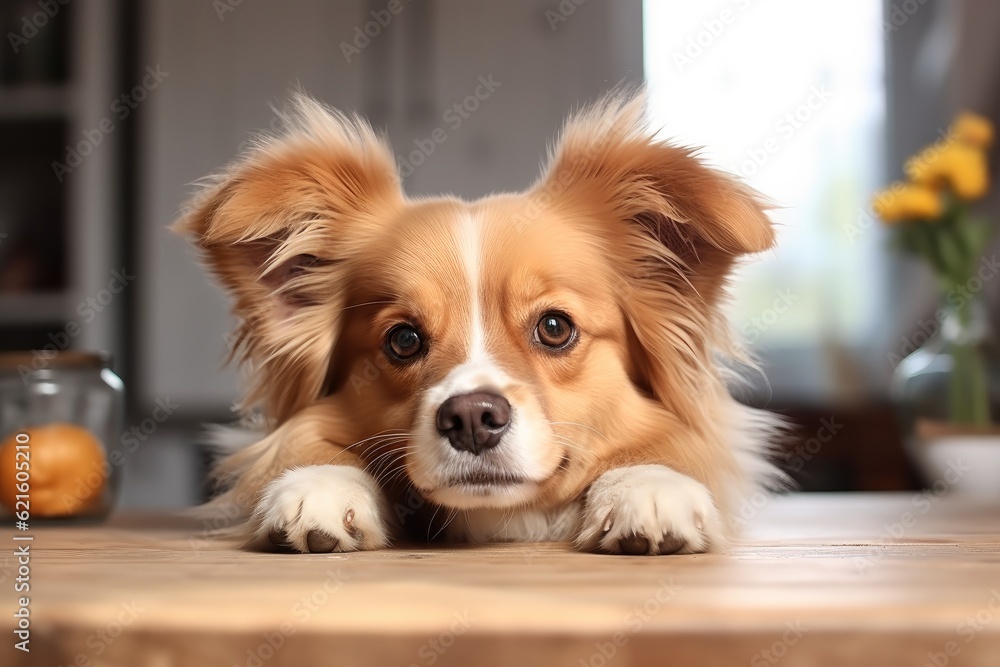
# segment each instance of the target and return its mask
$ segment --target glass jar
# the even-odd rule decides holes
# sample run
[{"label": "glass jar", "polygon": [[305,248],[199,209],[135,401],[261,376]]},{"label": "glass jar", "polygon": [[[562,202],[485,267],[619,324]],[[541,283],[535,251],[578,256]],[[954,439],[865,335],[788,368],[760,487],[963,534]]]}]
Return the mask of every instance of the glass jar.
[{"label": "glass jar", "polygon": [[940,309],[935,319],[924,323],[926,342],[899,363],[894,373],[892,391],[908,454],[929,487],[939,491],[955,491],[1000,497],[1000,349],[989,323],[988,313],[976,294],[967,299]]},{"label": "glass jar", "polygon": [[104,353],[41,350],[0,354],[0,502],[5,513],[16,513],[18,520],[26,510],[32,521],[103,519],[112,509],[118,495],[124,455],[121,444],[124,404],[124,384],[111,369],[110,356]]}]

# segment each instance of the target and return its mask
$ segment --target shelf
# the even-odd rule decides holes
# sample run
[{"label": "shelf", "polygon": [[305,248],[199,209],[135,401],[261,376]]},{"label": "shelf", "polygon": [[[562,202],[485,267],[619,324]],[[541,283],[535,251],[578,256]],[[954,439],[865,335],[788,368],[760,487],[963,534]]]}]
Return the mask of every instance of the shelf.
[{"label": "shelf", "polygon": [[32,120],[47,117],[69,116],[71,112],[71,94],[68,86],[52,85],[27,85],[23,86],[0,86],[0,120]]}]

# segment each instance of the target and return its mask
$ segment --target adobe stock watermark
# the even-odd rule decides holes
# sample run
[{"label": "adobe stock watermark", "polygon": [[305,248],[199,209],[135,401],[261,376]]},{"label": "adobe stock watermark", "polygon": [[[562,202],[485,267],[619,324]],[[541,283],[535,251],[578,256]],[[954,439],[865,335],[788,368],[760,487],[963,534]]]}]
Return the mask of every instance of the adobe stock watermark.
[{"label": "adobe stock watermark", "polygon": [[[931,146],[927,147],[919,154],[910,158],[904,166],[904,170],[911,179],[920,177],[921,173],[937,160],[939,155],[950,145],[956,141],[958,137],[950,126],[946,129],[938,128],[936,132],[938,137]],[[843,228],[848,240],[852,245],[868,231],[872,228],[878,226],[878,219],[870,204],[866,207],[861,209],[854,221]],[[890,204],[905,188],[905,184],[900,181],[893,181],[882,195],[886,198],[886,205]]]},{"label": "adobe stock watermark", "polygon": [[[576,154],[568,167],[562,164],[558,171],[552,172],[550,163],[547,186],[536,193],[528,207],[513,220],[519,226],[526,226],[538,220],[549,208],[553,201],[557,201],[566,191],[573,187],[593,169],[594,162],[609,145],[609,133],[615,122],[615,115],[607,114],[602,118],[600,127],[594,128],[592,135],[593,140],[581,154]],[[624,289],[632,289],[632,283],[623,281],[620,287]]]},{"label": "adobe stock watermark", "polygon": [[84,325],[91,323],[136,277],[129,274],[123,266],[120,270],[113,270],[106,286],[93,295],[88,297],[79,303],[75,311],[80,319],[69,319],[62,329],[48,333],[47,338],[51,341],[40,348],[32,351],[32,358],[29,365],[22,364],[18,365],[18,372],[22,380],[26,383],[32,378],[34,373],[46,369],[49,361],[58,352],[69,348],[73,340],[82,333]]},{"label": "adobe stock watermark", "polygon": [[228,13],[234,12],[237,8],[243,4],[243,0],[213,0],[212,5],[220,22],[224,22]]},{"label": "adobe stock watermark", "polygon": [[461,613],[456,612],[448,627],[437,636],[429,640],[420,646],[417,653],[422,662],[413,662],[407,667],[417,667],[434,665],[456,642],[458,638],[466,633],[472,626],[476,619],[471,617],[467,609]]},{"label": "adobe stock watermark", "polygon": [[[917,330],[908,336],[901,336],[899,349],[886,354],[889,365],[895,367],[907,356],[918,349],[940,331],[949,317],[951,311],[942,307],[936,311],[932,319],[921,319],[916,322]],[[960,308],[971,300],[983,289],[984,285],[996,277],[1000,271],[1000,264],[994,254],[989,257],[983,257],[975,274],[964,283],[949,290],[944,296],[945,303],[954,308]]]},{"label": "adobe stock watermark", "polygon": [[[146,609],[137,605],[137,601],[133,599],[129,602],[121,602],[121,609],[118,614],[101,628],[90,634],[84,642],[88,651],[82,651],[76,655],[72,662],[66,664],[65,667],[96,667],[106,663],[99,659],[105,652]],[[61,663],[58,667],[64,667]]]},{"label": "adobe stock watermark", "polygon": [[254,494],[246,494],[231,499],[225,503],[218,502],[213,504],[212,508],[216,513],[209,518],[202,518],[202,530],[196,535],[189,535],[188,542],[190,550],[197,552],[212,545],[212,537],[217,537],[225,531],[248,519],[243,507],[251,507],[256,499]]},{"label": "adobe stock watermark", "polygon": [[784,631],[780,639],[775,640],[772,644],[754,655],[750,661],[751,667],[768,667],[776,664],[787,655],[791,647],[796,646],[811,629],[800,620],[786,622]]},{"label": "adobe stock watermark", "polygon": [[[795,472],[801,471],[807,462],[811,461],[825,445],[833,441],[836,436],[844,428],[843,424],[837,422],[835,416],[820,418],[820,425],[814,436],[798,444],[795,449],[786,453],[785,458],[785,465],[790,471]],[[734,518],[734,523],[740,527],[744,527],[754,519],[771,501],[772,495],[762,490],[758,490],[747,496],[743,497]]]},{"label": "adobe stock watermark", "polygon": [[795,137],[833,97],[834,93],[822,85],[813,85],[809,90],[802,102],[787,111],[774,123],[774,134],[761,142],[758,146],[747,149],[745,159],[740,162],[737,172],[743,178],[752,177],[765,167],[772,157],[779,153],[782,147]]},{"label": "adobe stock watermark", "polygon": [[[456,131],[480,108],[481,104],[490,98],[503,83],[494,79],[494,74],[490,74],[478,77],[478,84],[470,95],[448,108],[442,115],[442,120],[452,133]],[[397,156],[397,168],[401,179],[410,176],[436,152],[437,148],[448,140],[449,134],[444,126],[438,126],[427,137],[414,140],[415,149],[404,156]]]},{"label": "adobe stock watermark", "polygon": [[566,22],[576,11],[576,10],[588,0],[560,0],[555,9],[549,9],[545,11],[544,15],[550,27],[551,31],[555,32],[561,24]]},{"label": "adobe stock watermark", "polygon": [[[990,596],[985,605],[974,614],[965,617],[957,624],[955,629],[956,639],[946,642],[941,651],[927,652],[927,661],[923,663],[922,667],[947,667],[951,664],[952,660],[960,655],[964,646],[975,640],[977,636],[991,625],[1000,613],[1000,590],[993,587],[990,591]],[[963,640],[960,644],[958,640]]]},{"label": "adobe stock watermark", "polygon": [[623,629],[613,633],[608,641],[594,643],[595,651],[585,658],[580,658],[578,664],[582,667],[606,667],[615,657],[622,648],[627,645],[632,636],[640,632],[652,618],[659,614],[663,607],[674,599],[681,588],[670,579],[660,579],[656,591],[640,604],[633,607],[625,616],[623,620]]},{"label": "adobe stock watermark", "polygon": [[751,6],[751,0],[732,0],[731,4],[735,6],[736,10],[729,8],[722,9],[713,17],[703,20],[698,30],[690,35],[686,41],[684,47],[673,51],[672,58],[677,72],[681,73],[714,46],[717,41],[736,21],[740,12],[744,12]]},{"label": "adobe stock watermark", "polygon": [[[877,227],[878,223],[878,219],[870,205],[859,210],[858,214],[854,221],[844,226],[844,231],[848,238],[849,243],[853,245],[860,238],[873,227]],[[898,193],[899,189],[903,186],[901,183],[894,183],[889,186],[890,192],[894,191]]]},{"label": "adobe stock watermark", "polygon": [[741,326],[741,332],[748,343],[754,343],[779,320],[786,314],[799,302],[801,297],[790,289],[778,289],[772,304],[758,315],[752,317]]},{"label": "adobe stock watermark", "polygon": [[361,369],[351,374],[348,381],[355,395],[359,395],[368,387],[378,379],[386,369],[390,367],[390,362],[383,354],[375,353],[374,358],[370,357],[365,358]]},{"label": "adobe stock watermark", "polygon": [[796,448],[785,455],[785,463],[788,469],[793,472],[800,472],[808,462],[812,460],[826,444],[830,443],[845,426],[837,422],[834,416],[821,418],[820,422],[821,426],[817,431],[815,436],[810,438],[796,446]]},{"label": "adobe stock watermark", "polygon": [[406,496],[403,501],[394,503],[394,511],[401,526],[404,525],[409,518],[425,507],[428,501],[412,487],[408,485],[408,490]]},{"label": "adobe stock watermark", "polygon": [[110,114],[99,121],[96,127],[82,130],[82,138],[73,145],[65,145],[66,153],[62,162],[52,161],[51,166],[56,177],[60,183],[70,174],[83,163],[84,159],[91,155],[103,141],[105,137],[115,131],[117,122],[125,121],[131,114],[170,74],[158,65],[147,66],[145,70],[146,74],[139,83],[130,90],[123,93],[113,100],[110,105]]},{"label": "adobe stock watermark", "polygon": [[914,15],[927,3],[927,0],[902,0],[902,2],[892,2],[884,13],[884,17],[882,21],[882,28],[883,36],[889,36],[889,34],[897,31],[903,27],[910,19]]},{"label": "adobe stock watermark", "polygon": [[886,552],[878,547],[904,538],[913,527],[917,525],[921,516],[927,515],[939,502],[972,468],[960,459],[947,460],[947,467],[941,478],[937,480],[928,488],[914,495],[911,499],[912,511],[903,512],[896,520],[884,523],[881,537],[866,554],[853,556],[856,571],[860,574],[866,574]]},{"label": "adobe stock watermark", "polygon": [[39,10],[29,14],[22,14],[18,32],[8,32],[7,37],[14,54],[19,54],[20,50],[44,29],[48,26],[50,22],[70,0],[37,0],[36,5]]},{"label": "adobe stock watermark", "polygon": [[[353,38],[351,42],[341,41],[339,47],[348,64],[375,40],[392,22],[395,16],[399,15],[405,7],[403,0],[389,0],[384,9],[372,9],[369,13],[371,20],[367,20],[364,24],[355,26],[352,34]],[[407,4],[413,0],[405,0]]]},{"label": "adobe stock watermark", "polygon": [[103,487],[113,469],[122,467],[125,463],[128,455],[134,453],[141,443],[145,442],[180,408],[179,404],[173,403],[169,397],[156,399],[155,406],[150,415],[121,435],[120,439],[121,447],[113,449],[104,460],[93,462],[89,470],[81,470],[72,493],[64,493],[61,500],[71,512],[94,496],[94,492]]},{"label": "adobe stock watermark", "polygon": [[314,614],[327,605],[350,577],[339,568],[335,570],[327,569],[325,579],[309,593],[293,603],[290,609],[293,619],[281,622],[277,630],[261,633],[262,642],[247,649],[245,659],[240,662],[233,663],[233,667],[261,667],[269,660],[285,645],[286,641],[298,631],[298,627],[308,622]]}]

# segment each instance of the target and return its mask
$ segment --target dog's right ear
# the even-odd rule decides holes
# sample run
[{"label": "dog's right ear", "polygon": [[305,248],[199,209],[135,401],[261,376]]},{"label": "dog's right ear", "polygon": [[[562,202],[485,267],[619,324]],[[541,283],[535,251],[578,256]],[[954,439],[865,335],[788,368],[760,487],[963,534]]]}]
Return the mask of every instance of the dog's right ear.
[{"label": "dog's right ear", "polygon": [[255,385],[244,403],[265,403],[269,417],[283,419],[321,396],[329,358],[335,342],[351,258],[384,218],[394,213],[405,202],[391,149],[363,120],[333,111],[306,97],[297,96],[283,119],[285,128],[278,136],[265,137],[202,190],[173,227],[200,248],[207,265],[234,299],[234,312],[240,320],[233,354],[253,364]]}]

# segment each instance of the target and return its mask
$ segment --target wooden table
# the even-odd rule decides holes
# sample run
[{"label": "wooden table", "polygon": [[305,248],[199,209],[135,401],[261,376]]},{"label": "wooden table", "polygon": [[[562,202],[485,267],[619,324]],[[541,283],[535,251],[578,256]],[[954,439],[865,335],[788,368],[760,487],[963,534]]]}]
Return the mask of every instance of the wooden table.
[{"label": "wooden table", "polygon": [[169,517],[122,516],[104,526],[32,528],[30,654],[13,649],[16,563],[9,555],[14,530],[3,530],[3,641],[1,665],[125,667],[308,665],[468,666],[739,665],[1000,666],[1000,502],[896,493],[892,495],[800,495],[773,499],[755,511],[744,542],[726,556],[616,557],[578,554],[561,545],[436,548],[339,555],[277,555],[236,552],[230,544],[202,540],[197,528]]}]

